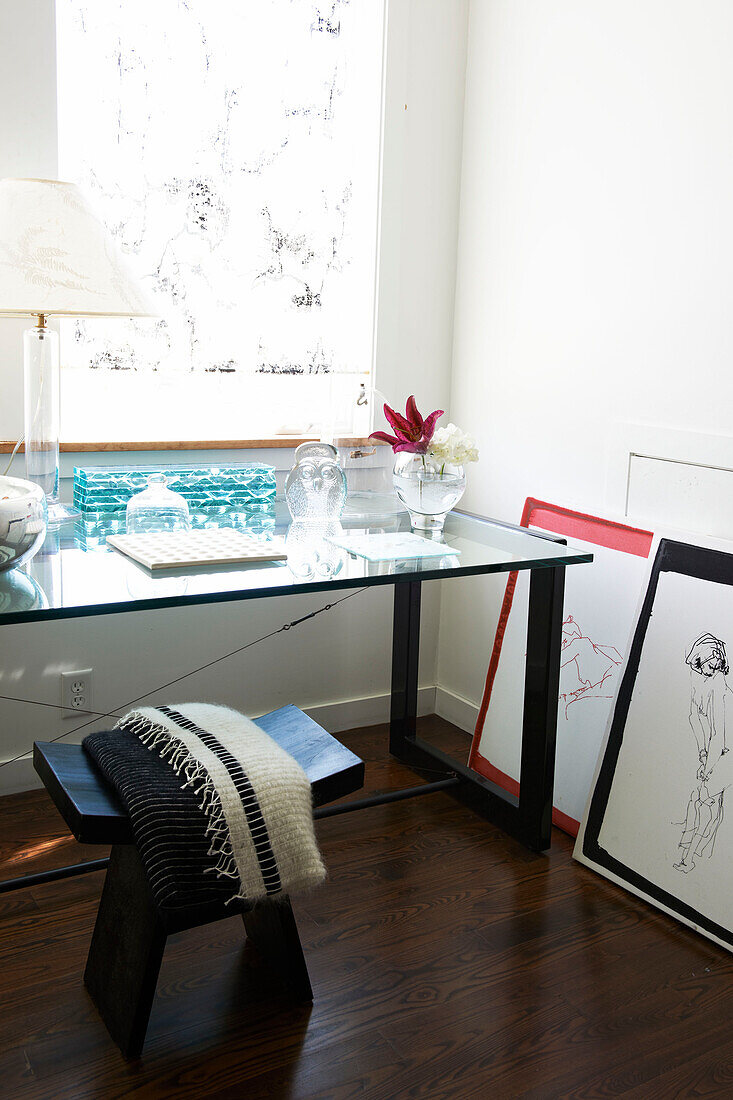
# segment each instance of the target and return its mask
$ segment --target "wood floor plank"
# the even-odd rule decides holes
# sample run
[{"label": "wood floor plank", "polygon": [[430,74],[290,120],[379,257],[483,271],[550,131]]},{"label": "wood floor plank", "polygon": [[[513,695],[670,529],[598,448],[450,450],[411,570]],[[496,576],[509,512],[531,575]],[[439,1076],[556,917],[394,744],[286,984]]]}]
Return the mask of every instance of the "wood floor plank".
[{"label": "wood floor plank", "polygon": [[236,1066],[223,1064],[215,1068],[213,1076],[208,1068],[199,1066],[188,1074],[176,1074],[170,1078],[156,1083],[154,1087],[144,1086],[143,1091],[132,1090],[127,1095],[132,1099],[176,1096],[182,1099],[201,1096],[201,1085],[214,1090],[210,1095],[235,1097],[238,1089],[250,1100],[270,1100],[274,1097],[287,1097],[291,1100],[350,1100],[378,1094],[393,1095],[392,1086],[405,1064],[378,1031],[365,1033],[348,1043],[331,1045],[320,1050],[317,1056],[307,1055],[247,1080],[244,1089]]},{"label": "wood floor plank", "polygon": [[[96,873],[0,897],[0,1096],[19,1100],[76,1100],[262,1098],[273,1100],[440,1098],[490,1100],[627,1097],[631,1100],[733,1096],[733,1040],[726,1025],[733,1009],[733,957],[572,861],[572,840],[556,832],[550,854],[531,853],[443,793],[320,821],[316,829],[329,871],[327,885],[293,904],[316,995],[313,1008],[293,1005],[244,937],[238,917],[172,937],[165,954],[143,1059],[125,1064],[97,1016],[80,980],[104,876]],[[43,791],[5,799],[0,857],[16,873],[28,873],[79,858],[80,848],[63,834],[63,825]],[[368,762],[365,793],[417,784],[416,774],[385,756],[387,729],[382,726],[338,736]],[[433,718],[424,723],[430,739],[465,757],[469,739],[447,723]],[[84,859],[104,854],[87,846]]]},{"label": "wood floor plank", "polygon": [[733,1096],[733,1061],[729,1054],[721,1056],[714,1050],[702,1054],[694,1059],[660,1073],[655,1079],[646,1081],[640,1086],[629,1089],[622,1093],[624,1100],[667,1100],[671,1097],[680,1098],[704,1098]]}]

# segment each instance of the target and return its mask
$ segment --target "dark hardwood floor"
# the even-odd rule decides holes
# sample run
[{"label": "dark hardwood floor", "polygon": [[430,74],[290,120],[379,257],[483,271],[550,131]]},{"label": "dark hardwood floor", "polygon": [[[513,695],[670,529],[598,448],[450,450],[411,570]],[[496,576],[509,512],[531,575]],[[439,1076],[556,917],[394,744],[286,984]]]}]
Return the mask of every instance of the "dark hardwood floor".
[{"label": "dark hardwood floor", "polygon": [[[295,1008],[272,990],[269,976],[244,941],[241,919],[233,918],[171,938],[166,952],[143,1059],[126,1065],[97,1017],[81,979],[103,876],[97,873],[0,896],[0,1095],[4,1098],[248,1098],[470,1098],[659,1098],[733,1096],[733,960],[730,955],[571,861],[572,840],[556,831],[550,855],[533,855],[442,793],[321,821],[317,832],[331,875],[325,887],[294,903],[316,998],[312,1009]],[[5,877],[74,861],[81,855],[43,791],[0,800],[0,876]],[[340,737],[367,761],[367,791],[414,784],[414,774],[385,758],[386,727],[375,727]],[[428,719],[421,730],[444,746],[466,751],[467,737],[438,719]],[[99,848],[86,848],[82,858],[99,858]]]}]

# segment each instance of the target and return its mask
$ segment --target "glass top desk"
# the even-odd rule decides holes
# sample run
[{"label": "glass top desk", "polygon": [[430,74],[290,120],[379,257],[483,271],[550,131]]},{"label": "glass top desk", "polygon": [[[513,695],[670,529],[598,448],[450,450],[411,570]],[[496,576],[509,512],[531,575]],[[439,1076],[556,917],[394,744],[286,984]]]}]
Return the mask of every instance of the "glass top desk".
[{"label": "glass top desk", "polygon": [[[317,534],[307,543],[290,541],[291,560],[247,565],[211,566],[154,574],[107,546],[102,537],[94,547],[77,526],[65,525],[50,533],[40,552],[22,568],[0,574],[0,625],[196,604],[212,604],[296,593],[325,592],[389,585],[394,587],[390,734],[389,751],[405,763],[446,773],[439,787],[454,786],[456,796],[538,851],[549,847],[550,838],[564,577],[565,566],[592,561],[592,555],[564,545],[560,539],[454,512],[448,517],[441,543],[446,549],[439,557],[372,562],[319,541]],[[416,736],[421,582],[527,569],[531,571],[524,706],[520,796],[512,796]],[[343,518],[345,533],[409,531],[409,517],[403,513]],[[290,516],[280,503],[272,514],[270,534],[287,535]],[[308,556],[313,544],[322,551],[319,562]]]}]

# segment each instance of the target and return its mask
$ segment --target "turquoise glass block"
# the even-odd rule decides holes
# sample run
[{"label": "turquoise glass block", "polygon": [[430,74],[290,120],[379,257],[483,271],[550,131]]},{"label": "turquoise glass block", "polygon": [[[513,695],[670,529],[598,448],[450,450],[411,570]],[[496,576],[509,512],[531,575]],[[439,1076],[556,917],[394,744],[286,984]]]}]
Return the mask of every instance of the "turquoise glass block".
[{"label": "turquoise glass block", "polygon": [[[218,528],[222,527],[233,528],[252,534],[262,534],[273,530],[276,525],[276,514],[274,503],[258,502],[250,507],[234,508],[223,506],[200,510],[191,510],[190,517],[192,529]],[[75,524],[74,536],[77,545],[86,550],[96,549],[102,551],[112,550],[105,541],[108,535],[126,533],[126,510],[122,509],[115,512],[86,511]]]},{"label": "turquoise glass block", "polygon": [[262,463],[230,463],[203,465],[163,465],[132,467],[75,467],[73,502],[85,518],[106,517],[110,520],[123,513],[130,498],[145,489],[150,475],[156,473],[165,473],[168,487],[185,498],[191,512],[210,513],[212,509],[240,511],[266,507],[274,502],[276,491],[275,467]]}]

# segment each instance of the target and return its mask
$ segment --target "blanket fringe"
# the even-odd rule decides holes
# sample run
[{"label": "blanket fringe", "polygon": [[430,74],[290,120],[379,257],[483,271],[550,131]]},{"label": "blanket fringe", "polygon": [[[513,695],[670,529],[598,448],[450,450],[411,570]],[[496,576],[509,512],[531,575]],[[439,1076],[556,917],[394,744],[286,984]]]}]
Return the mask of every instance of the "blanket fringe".
[{"label": "blanket fringe", "polygon": [[203,795],[200,807],[208,819],[206,834],[213,838],[207,855],[214,857],[214,863],[203,873],[214,873],[219,878],[230,878],[238,882],[238,890],[232,897],[227,899],[227,904],[240,899],[246,900],[235,859],[228,827],[219,795],[204,765],[194,757],[186,745],[165,726],[154,722],[140,711],[131,711],[115,724],[115,729],[122,729],[133,734],[151,751],[157,751],[161,759],[167,760],[175,774],[185,778],[182,789],[190,787],[194,793]]}]

